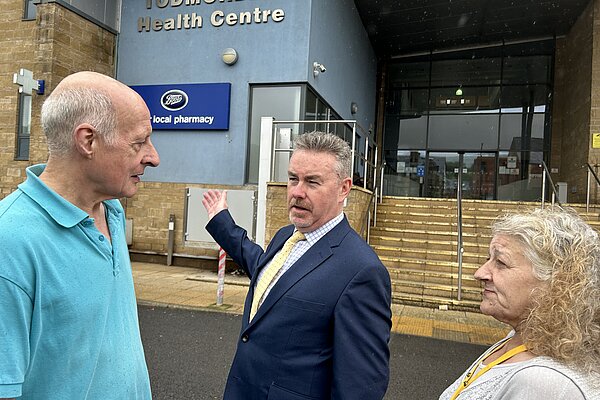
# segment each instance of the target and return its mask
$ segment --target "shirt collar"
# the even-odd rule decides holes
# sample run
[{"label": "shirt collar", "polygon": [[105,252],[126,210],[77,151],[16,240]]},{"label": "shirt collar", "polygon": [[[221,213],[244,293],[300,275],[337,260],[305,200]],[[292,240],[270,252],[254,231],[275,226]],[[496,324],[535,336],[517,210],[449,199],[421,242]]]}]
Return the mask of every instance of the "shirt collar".
[{"label": "shirt collar", "polygon": [[26,168],[27,179],[17,187],[34,201],[43,209],[60,225],[66,228],[71,228],[87,218],[87,213],[66,200],[45,184],[39,177],[44,170],[46,166],[45,164],[38,164]]},{"label": "shirt collar", "polygon": [[313,231],[305,233],[306,240],[311,246],[315,243],[331,230],[344,219],[344,215],[342,211],[338,216],[332,219],[320,227]]}]

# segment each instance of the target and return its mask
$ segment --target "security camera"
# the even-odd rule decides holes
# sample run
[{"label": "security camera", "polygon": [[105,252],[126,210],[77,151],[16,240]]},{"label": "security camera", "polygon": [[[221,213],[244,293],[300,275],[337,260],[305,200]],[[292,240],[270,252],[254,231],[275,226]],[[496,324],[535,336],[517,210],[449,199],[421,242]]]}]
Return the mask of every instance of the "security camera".
[{"label": "security camera", "polygon": [[314,62],[313,65],[313,74],[315,77],[320,74],[318,73],[323,73],[326,71],[326,67],[322,64],[318,62]]}]

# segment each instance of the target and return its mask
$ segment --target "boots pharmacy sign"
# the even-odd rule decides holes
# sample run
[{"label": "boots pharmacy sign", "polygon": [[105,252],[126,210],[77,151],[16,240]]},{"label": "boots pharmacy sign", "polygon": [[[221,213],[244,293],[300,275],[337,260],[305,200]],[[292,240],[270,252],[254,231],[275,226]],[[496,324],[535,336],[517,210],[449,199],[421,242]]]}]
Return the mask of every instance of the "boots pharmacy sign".
[{"label": "boots pharmacy sign", "polygon": [[150,111],[153,130],[229,130],[229,116],[231,83],[209,83],[207,84],[148,85],[130,86],[144,99]]},{"label": "boots pharmacy sign", "polygon": [[282,8],[274,9],[267,9],[259,7],[250,7],[246,10],[239,12],[227,12],[209,7],[225,3],[242,2],[245,0],[146,0],[146,10],[160,9],[174,11],[174,13],[167,12],[162,18],[147,16],[138,16],[137,31],[141,33],[149,32],[168,31],[187,29],[199,29],[206,25],[214,27],[249,25],[255,24],[276,23],[282,22],[285,18],[285,12]]}]

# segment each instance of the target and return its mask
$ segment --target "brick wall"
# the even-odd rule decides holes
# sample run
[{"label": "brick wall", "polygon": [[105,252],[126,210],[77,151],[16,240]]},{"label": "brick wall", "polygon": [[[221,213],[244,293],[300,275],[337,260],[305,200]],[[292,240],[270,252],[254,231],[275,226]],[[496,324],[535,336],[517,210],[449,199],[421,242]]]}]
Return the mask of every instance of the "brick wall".
[{"label": "brick wall", "polygon": [[[372,193],[362,188],[354,187],[351,191],[345,211],[351,225],[355,230],[365,238],[366,238],[367,228],[367,223],[368,221],[365,214],[369,208],[372,197]],[[369,209],[372,216],[373,209],[371,208]]]},{"label": "brick wall", "polygon": [[290,224],[287,208],[287,187],[285,183],[269,183],[267,187],[267,211],[265,235],[265,246],[269,244],[275,233],[282,227]]},{"label": "brick wall", "polygon": [[582,168],[592,157],[590,150],[594,116],[598,111],[594,109],[594,102],[600,104],[594,89],[600,82],[594,84],[594,74],[593,70],[597,69],[596,75],[600,74],[596,60],[600,61],[600,57],[595,49],[599,44],[600,34],[595,26],[597,14],[594,10],[599,1],[595,0],[591,2],[565,37],[557,40],[555,64],[555,79],[552,136],[552,154],[551,167],[559,167],[559,174],[553,177],[554,180],[567,182],[569,187],[568,202],[585,202],[587,181],[586,169]]},{"label": "brick wall", "polygon": [[[171,214],[175,216],[174,239],[173,252],[182,256],[201,257],[216,257],[218,250],[216,246],[184,241],[184,232],[186,193],[186,188],[190,187],[203,188],[215,188],[232,190],[237,189],[248,189],[240,186],[204,185],[176,183],[139,182],[137,194],[131,198],[122,200],[126,213],[126,217],[133,220],[133,240],[131,249],[137,259],[141,259],[137,254],[157,254],[163,256],[168,252],[169,220]],[[203,208],[202,204],[194,204],[190,206]]]},{"label": "brick wall", "polygon": [[[217,246],[184,241],[185,199],[187,187],[216,188],[216,185],[204,185],[173,183],[139,182],[138,191],[134,197],[122,200],[125,208],[127,218],[133,219],[133,242],[131,248],[135,259],[143,259],[144,255],[150,255],[155,254],[164,257],[168,250],[169,221],[170,213],[175,215],[174,244],[173,252],[181,256],[198,257],[217,257]],[[290,223],[287,214],[286,183],[269,183],[267,189],[267,209],[265,246],[269,243],[274,234],[282,227]],[[360,233],[362,228],[366,231],[364,214],[371,198],[371,193],[361,188],[352,188],[347,206],[344,210],[353,228]],[[230,190],[247,188],[236,186],[225,188]],[[194,204],[193,207],[204,207],[200,204]],[[218,189],[224,189],[222,185]]]},{"label": "brick wall", "polygon": [[[593,29],[593,39],[591,77],[591,101],[589,141],[588,148],[589,148],[588,163],[592,165],[600,164],[600,149],[593,149],[591,143],[591,135],[595,133],[600,133],[600,0],[593,0],[593,19],[592,23]],[[592,191],[591,191],[593,202],[597,204],[600,203],[600,190],[598,184],[592,183]],[[596,168],[596,172],[600,174],[600,169]]]},{"label": "brick wall", "polygon": [[[37,6],[37,16],[35,21],[22,21],[24,1],[20,0],[9,0],[3,2],[0,12],[0,68],[0,199],[12,192],[25,178],[25,168],[30,165],[43,162],[47,159],[47,145],[39,121],[40,111],[43,100],[64,77],[74,72],[82,70],[92,70],[114,76],[114,56],[116,40],[115,35],[55,3],[41,4]],[[35,79],[44,79],[46,84],[46,95],[33,94],[32,103],[32,119],[30,145],[30,159],[26,161],[14,161],[17,124],[17,111],[18,89],[12,82],[13,76],[21,67],[32,71]]]},{"label": "brick wall", "polygon": [[[35,71],[35,33],[36,21],[21,21],[23,13],[23,1],[17,0],[3,1],[0,10],[0,199],[12,192],[18,184],[24,180],[24,168],[29,165],[26,161],[14,161],[16,132],[17,128],[18,87],[13,82],[13,74],[24,68]],[[34,94],[34,116],[37,103]],[[35,122],[32,131],[37,129]]]}]

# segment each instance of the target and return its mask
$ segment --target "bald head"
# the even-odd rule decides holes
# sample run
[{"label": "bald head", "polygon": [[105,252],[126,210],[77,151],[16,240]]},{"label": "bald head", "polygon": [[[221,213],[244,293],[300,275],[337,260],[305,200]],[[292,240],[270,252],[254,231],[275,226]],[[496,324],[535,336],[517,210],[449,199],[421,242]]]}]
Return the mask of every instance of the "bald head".
[{"label": "bald head", "polygon": [[53,93],[55,93],[71,88],[82,88],[84,87],[108,90],[112,87],[117,88],[127,88],[127,86],[111,77],[106,75],[91,71],[80,71],[72,74],[66,77],[58,84]]},{"label": "bald head", "polygon": [[142,99],[139,95],[125,84],[106,75],[91,71],[81,71],[68,76],[61,81],[54,90],[53,94],[71,90],[84,89],[86,88],[104,93],[113,101],[117,101],[124,98],[135,99]]},{"label": "bald head", "polygon": [[43,104],[41,113],[42,127],[47,139],[50,156],[63,156],[69,153],[73,148],[73,133],[80,124],[88,124],[94,127],[98,134],[109,145],[114,144],[121,115],[126,114],[133,109],[142,109],[147,112],[147,107],[140,96],[130,88],[122,83],[108,76],[93,71],[81,71],[68,76],[61,81]]}]

